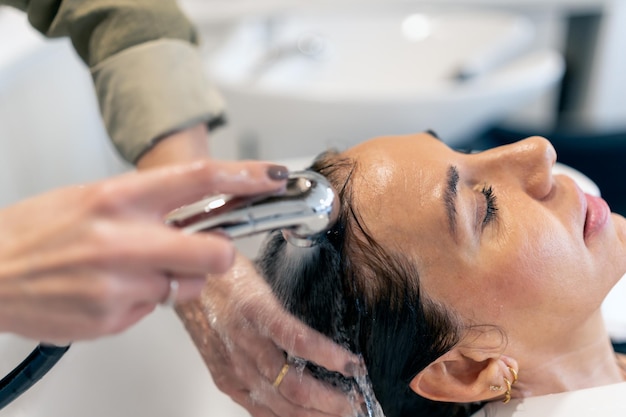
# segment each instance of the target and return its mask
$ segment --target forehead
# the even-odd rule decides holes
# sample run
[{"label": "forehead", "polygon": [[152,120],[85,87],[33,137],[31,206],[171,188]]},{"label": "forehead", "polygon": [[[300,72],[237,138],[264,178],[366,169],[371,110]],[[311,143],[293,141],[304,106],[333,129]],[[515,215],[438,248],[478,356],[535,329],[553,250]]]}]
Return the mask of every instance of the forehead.
[{"label": "forehead", "polygon": [[387,199],[402,198],[402,189],[415,195],[418,190],[423,194],[430,194],[445,178],[445,173],[453,161],[454,153],[442,142],[428,134],[422,133],[413,135],[381,137],[367,141],[345,152],[347,156],[356,162],[357,168],[353,176],[354,186],[358,191],[358,195],[363,198],[375,197],[382,193]]},{"label": "forehead", "polygon": [[454,154],[445,144],[427,134],[381,137],[363,143],[347,151],[346,155],[355,160],[357,167],[351,180],[353,189],[353,202],[364,224],[375,239],[384,245],[401,246],[407,244],[415,244],[419,237],[427,238],[433,232],[441,231],[445,224],[445,212],[442,197],[446,183],[446,173]]},{"label": "forehead", "polygon": [[392,180],[396,184],[418,179],[440,169],[450,158],[453,153],[445,144],[426,133],[410,135],[381,137],[372,139],[352,148],[345,152],[346,155],[357,162],[358,168],[357,177],[379,190],[383,190]]},{"label": "forehead", "polygon": [[368,140],[345,151],[347,155],[358,158],[373,158],[377,155],[381,156],[385,155],[397,157],[407,156],[406,150],[410,153],[421,153],[426,154],[430,150],[436,150],[441,151],[445,149],[449,149],[444,143],[427,133],[419,133],[417,134],[379,137]]}]

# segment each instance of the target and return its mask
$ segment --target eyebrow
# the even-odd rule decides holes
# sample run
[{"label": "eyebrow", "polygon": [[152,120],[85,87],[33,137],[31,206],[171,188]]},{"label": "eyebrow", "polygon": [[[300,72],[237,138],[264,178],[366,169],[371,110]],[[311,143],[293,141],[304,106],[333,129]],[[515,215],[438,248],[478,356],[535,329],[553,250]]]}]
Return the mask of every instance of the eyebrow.
[{"label": "eyebrow", "polygon": [[459,174],[456,166],[450,165],[447,171],[446,185],[443,198],[448,220],[448,224],[450,232],[453,236],[456,236],[456,217],[457,219],[456,204],[457,188],[459,181]]}]

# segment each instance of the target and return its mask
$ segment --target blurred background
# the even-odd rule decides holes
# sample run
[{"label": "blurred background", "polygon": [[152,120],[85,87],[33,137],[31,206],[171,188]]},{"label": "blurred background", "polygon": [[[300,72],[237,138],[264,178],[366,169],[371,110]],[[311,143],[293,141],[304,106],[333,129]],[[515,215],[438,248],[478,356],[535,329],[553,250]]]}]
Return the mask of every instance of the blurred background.
[{"label": "blurred background", "polygon": [[[622,50],[626,39],[626,2],[619,0],[315,0],[179,0],[181,7],[200,29],[206,71],[226,98],[228,109],[228,126],[213,133],[211,143],[216,158],[258,158],[278,160],[298,169],[326,147],[344,148],[375,135],[409,133],[431,129],[453,147],[477,150],[534,135],[543,135],[554,143],[561,161],[583,172],[596,183],[613,210],[626,215],[626,195],[621,181],[626,175],[626,104],[626,56]],[[57,186],[90,181],[128,170],[109,143],[101,123],[88,72],[65,39],[46,40],[28,26],[24,16],[11,8],[0,9],[0,207]],[[9,416],[143,415],[160,416],[246,416],[245,412],[217,390],[181,325],[170,310],[159,310],[129,332],[96,342],[76,344],[46,378],[2,412]],[[7,373],[33,348],[33,342],[0,334],[0,372]],[[256,241],[241,242],[243,253],[254,255]],[[611,324],[623,333],[624,322],[618,320]]]}]

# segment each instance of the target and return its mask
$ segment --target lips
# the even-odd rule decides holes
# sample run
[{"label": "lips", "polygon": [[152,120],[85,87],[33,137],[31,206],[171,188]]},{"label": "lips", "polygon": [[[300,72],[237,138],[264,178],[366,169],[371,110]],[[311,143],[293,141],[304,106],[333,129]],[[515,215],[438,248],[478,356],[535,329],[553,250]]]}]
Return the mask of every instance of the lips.
[{"label": "lips", "polygon": [[610,209],[607,203],[602,198],[585,194],[585,197],[587,204],[585,222],[583,234],[585,240],[587,240],[603,228],[608,222],[610,214]]}]

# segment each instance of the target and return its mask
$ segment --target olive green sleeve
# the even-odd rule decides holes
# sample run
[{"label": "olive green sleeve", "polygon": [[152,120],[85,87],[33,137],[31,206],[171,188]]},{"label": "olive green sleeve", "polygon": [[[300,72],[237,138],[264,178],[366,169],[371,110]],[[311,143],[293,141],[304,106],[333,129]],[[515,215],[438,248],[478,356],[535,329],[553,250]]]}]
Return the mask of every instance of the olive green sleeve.
[{"label": "olive green sleeve", "polygon": [[78,54],[90,68],[104,122],[110,136],[121,155],[130,162],[134,162],[158,140],[168,134],[203,121],[212,127],[222,121],[223,101],[206,78],[198,48],[195,28],[178,7],[176,0],[0,0],[0,4],[15,6],[25,11],[31,24],[48,37],[69,36]]}]

